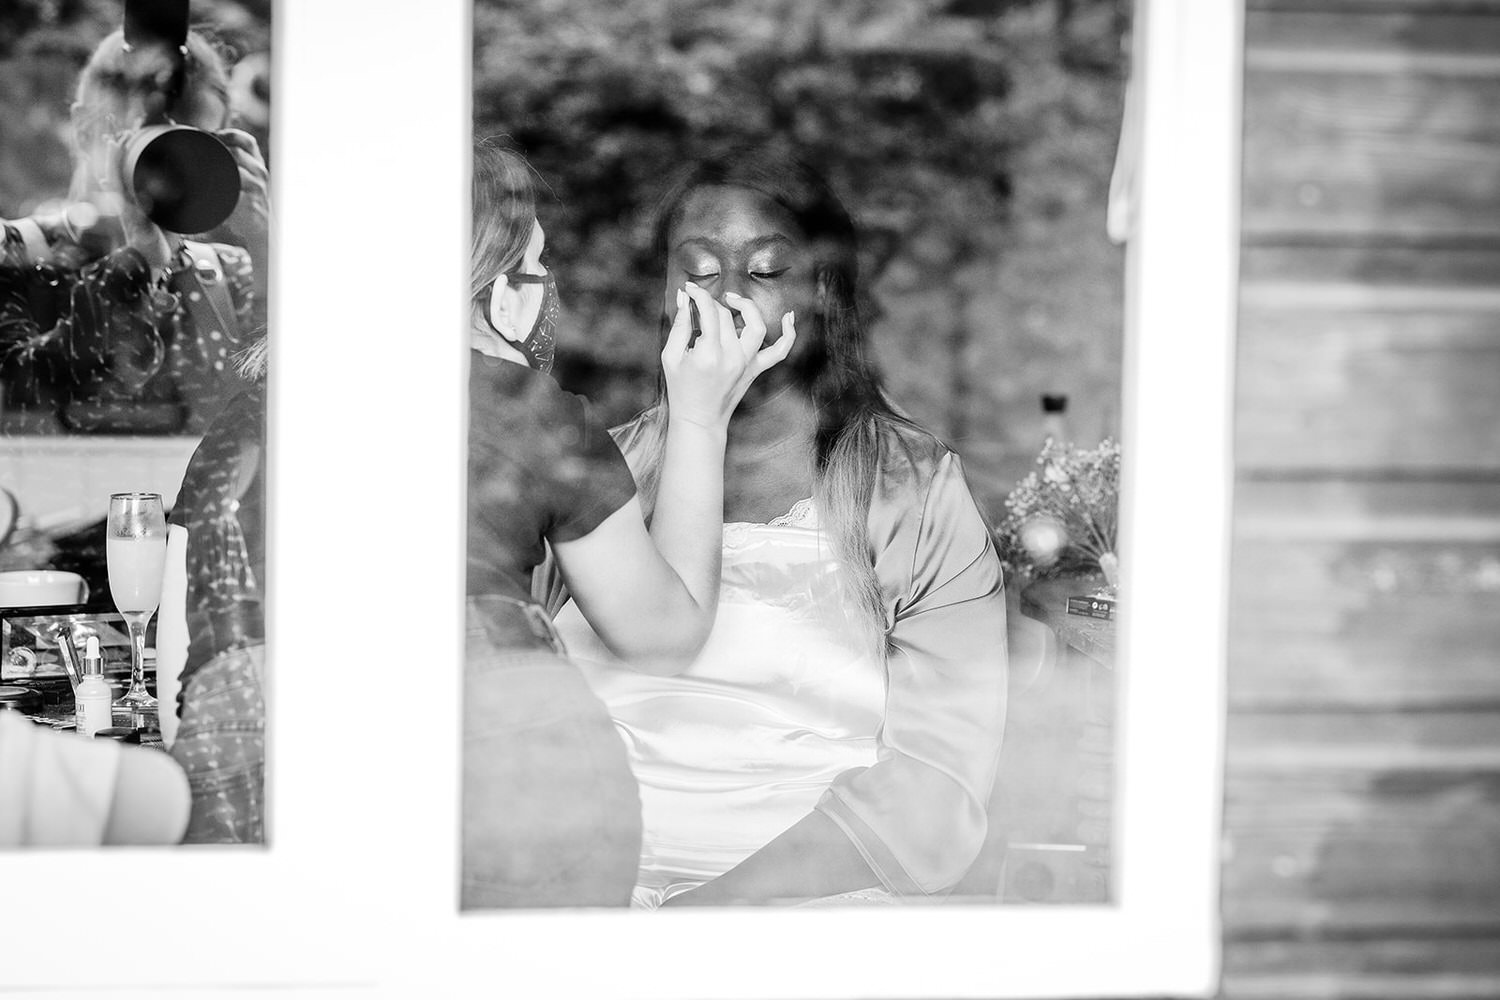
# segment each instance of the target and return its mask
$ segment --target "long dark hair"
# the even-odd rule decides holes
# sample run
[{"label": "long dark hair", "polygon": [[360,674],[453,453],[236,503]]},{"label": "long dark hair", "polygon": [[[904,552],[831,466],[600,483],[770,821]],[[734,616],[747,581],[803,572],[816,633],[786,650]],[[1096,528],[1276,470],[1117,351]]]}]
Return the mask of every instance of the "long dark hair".
[{"label": "long dark hair", "polygon": [[[871,636],[884,636],[884,605],[869,543],[867,523],[884,433],[898,426],[916,429],[890,402],[869,351],[859,303],[858,244],[854,221],[822,175],[802,159],[773,148],[752,146],[705,158],[686,167],[660,200],[654,228],[654,244],[658,259],[666,259],[669,234],[692,192],[707,187],[736,187],[759,193],[789,213],[812,247],[818,294],[809,343],[794,376],[814,404],[818,422],[815,437],[815,498],[854,598],[872,628]],[[657,399],[643,415],[643,462],[637,473],[644,498],[653,503],[665,441],[666,383],[659,378]],[[663,343],[670,322],[663,316],[661,332]]]}]

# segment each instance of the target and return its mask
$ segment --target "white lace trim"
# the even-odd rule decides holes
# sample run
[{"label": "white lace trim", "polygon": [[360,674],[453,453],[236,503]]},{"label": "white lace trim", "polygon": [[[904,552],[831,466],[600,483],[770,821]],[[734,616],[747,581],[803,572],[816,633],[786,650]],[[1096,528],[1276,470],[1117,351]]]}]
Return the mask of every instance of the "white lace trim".
[{"label": "white lace trim", "polygon": [[744,544],[755,530],[768,527],[791,527],[816,529],[818,525],[816,508],[812,498],[805,498],[796,502],[787,513],[779,516],[764,524],[756,522],[729,522],[724,525],[724,541],[727,546],[733,547]]},{"label": "white lace trim", "polygon": [[807,527],[816,526],[816,514],[813,498],[808,497],[797,501],[788,512],[768,522],[769,526],[786,526]]}]

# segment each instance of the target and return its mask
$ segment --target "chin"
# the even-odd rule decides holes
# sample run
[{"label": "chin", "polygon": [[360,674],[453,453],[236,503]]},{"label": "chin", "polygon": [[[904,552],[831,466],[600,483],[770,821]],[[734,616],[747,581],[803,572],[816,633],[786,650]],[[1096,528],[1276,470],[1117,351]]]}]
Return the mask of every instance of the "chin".
[{"label": "chin", "polygon": [[829,358],[823,344],[807,334],[799,334],[798,340],[787,359],[767,374],[781,372],[788,381],[809,389],[827,366]]}]

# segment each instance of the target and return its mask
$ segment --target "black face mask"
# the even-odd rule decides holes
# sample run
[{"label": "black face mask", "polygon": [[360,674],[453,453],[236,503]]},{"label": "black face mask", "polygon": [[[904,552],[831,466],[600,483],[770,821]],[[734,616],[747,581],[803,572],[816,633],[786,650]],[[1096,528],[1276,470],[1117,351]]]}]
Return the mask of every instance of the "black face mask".
[{"label": "black face mask", "polygon": [[[506,275],[508,282],[512,284],[539,284],[543,286],[543,299],[534,325],[523,342],[512,345],[520,351],[532,368],[542,372],[550,372],[554,363],[556,332],[560,311],[560,302],[554,277],[550,272],[545,275],[536,275],[521,273]],[[506,343],[512,342],[496,328],[491,317],[488,300],[493,288],[486,295],[485,319],[490,328]]]}]

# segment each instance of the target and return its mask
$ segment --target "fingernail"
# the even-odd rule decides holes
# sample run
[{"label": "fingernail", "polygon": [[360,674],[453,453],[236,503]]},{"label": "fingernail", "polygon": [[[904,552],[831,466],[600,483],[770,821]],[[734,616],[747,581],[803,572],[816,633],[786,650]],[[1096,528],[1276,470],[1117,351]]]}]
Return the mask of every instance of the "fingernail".
[{"label": "fingernail", "polygon": [[698,287],[695,282],[689,281],[684,282],[684,289],[691,288],[696,288]]},{"label": "fingernail", "polygon": [[795,311],[789,311],[786,315],[784,322],[793,325],[795,324]]}]

